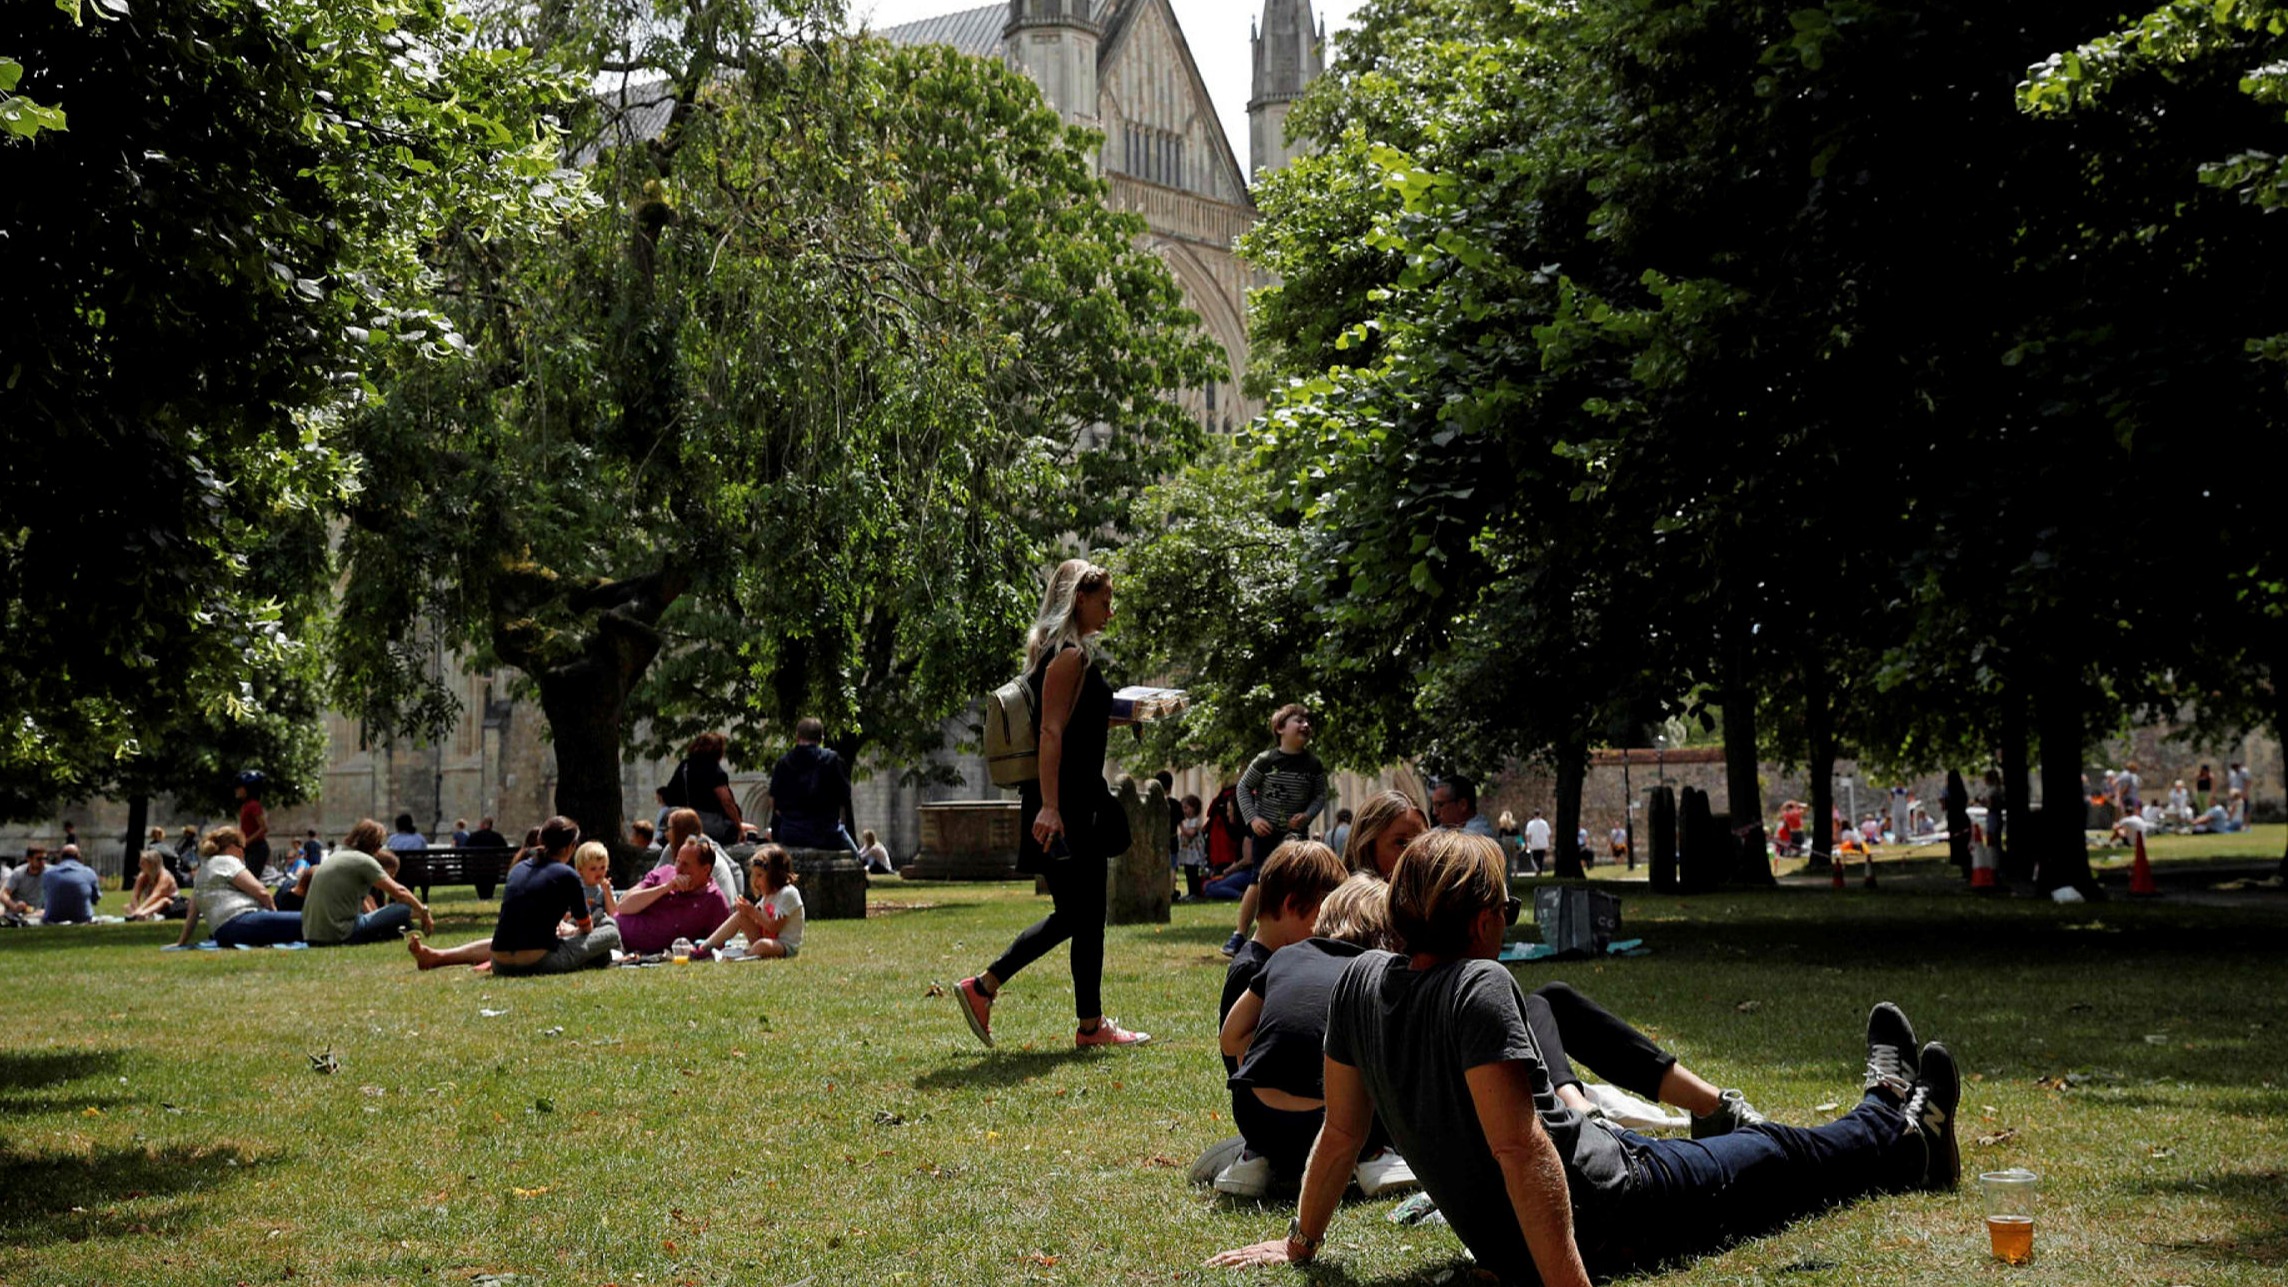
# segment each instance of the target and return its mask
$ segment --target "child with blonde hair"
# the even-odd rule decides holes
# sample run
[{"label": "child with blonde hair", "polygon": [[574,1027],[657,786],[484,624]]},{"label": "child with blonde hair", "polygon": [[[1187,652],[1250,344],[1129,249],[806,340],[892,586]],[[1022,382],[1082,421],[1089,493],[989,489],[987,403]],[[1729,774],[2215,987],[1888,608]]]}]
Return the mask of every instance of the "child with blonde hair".
[{"label": "child with blonde hair", "polygon": [[607,919],[616,915],[618,902],[609,877],[610,855],[608,848],[599,841],[585,841],[574,853],[574,864],[585,892],[588,910],[591,920]]}]

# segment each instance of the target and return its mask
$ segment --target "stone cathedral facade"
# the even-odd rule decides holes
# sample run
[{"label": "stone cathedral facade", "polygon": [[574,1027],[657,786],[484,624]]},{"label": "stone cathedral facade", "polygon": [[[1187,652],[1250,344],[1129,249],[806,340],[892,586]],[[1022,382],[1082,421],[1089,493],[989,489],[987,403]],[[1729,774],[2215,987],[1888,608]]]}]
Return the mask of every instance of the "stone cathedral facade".
[{"label": "stone cathedral facade", "polygon": [[1182,394],[1186,405],[1209,428],[1229,433],[1262,410],[1239,391],[1247,363],[1246,295],[1264,280],[1237,256],[1236,241],[1259,217],[1248,190],[1252,174],[1284,166],[1299,150],[1285,141],[1287,110],[1324,67],[1324,41],[1307,0],[1267,0],[1253,43],[1254,66],[1250,101],[1251,157],[1244,171],[1222,127],[1183,30],[1167,0],[1005,0],[999,3],[883,29],[878,36],[902,44],[943,44],[980,58],[998,58],[1031,77],[1063,119],[1104,135],[1098,161],[1113,207],[1140,215],[1149,227],[1143,243],[1166,262],[1192,308],[1226,357],[1227,378]]}]

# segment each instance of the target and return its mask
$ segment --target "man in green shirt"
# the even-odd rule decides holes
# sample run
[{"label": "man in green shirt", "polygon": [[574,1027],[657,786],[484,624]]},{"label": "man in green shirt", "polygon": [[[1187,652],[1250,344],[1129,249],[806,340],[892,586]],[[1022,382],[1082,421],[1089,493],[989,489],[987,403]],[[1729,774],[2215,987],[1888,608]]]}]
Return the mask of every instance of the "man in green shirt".
[{"label": "man in green shirt", "polygon": [[[303,938],[313,946],[358,944],[401,937],[418,914],[425,933],[434,931],[429,909],[413,892],[400,884],[376,856],[344,846],[309,871],[303,912]],[[361,911],[368,891],[378,888],[393,900],[373,912]]]}]

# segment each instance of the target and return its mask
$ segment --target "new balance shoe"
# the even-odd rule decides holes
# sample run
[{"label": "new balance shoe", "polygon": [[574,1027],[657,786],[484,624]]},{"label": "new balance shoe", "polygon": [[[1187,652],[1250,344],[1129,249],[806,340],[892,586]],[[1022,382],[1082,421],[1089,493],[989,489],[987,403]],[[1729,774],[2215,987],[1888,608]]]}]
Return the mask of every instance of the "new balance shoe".
[{"label": "new balance shoe", "polygon": [[1720,1092],[1720,1099],[1716,1110],[1704,1116],[1697,1114],[1691,1115],[1690,1138],[1697,1140],[1729,1134],[1740,1129],[1765,1122],[1766,1117],[1746,1101],[1742,1092],[1736,1089],[1727,1089]]},{"label": "new balance shoe", "polygon": [[1904,1114],[1923,1137],[1928,1151],[1921,1187],[1934,1190],[1952,1190],[1959,1184],[1960,1162],[1955,1122],[1960,1095],[1960,1080],[1956,1062],[1944,1044],[1932,1043],[1921,1048],[1919,1079],[1903,1105]]},{"label": "new balance shoe", "polygon": [[1234,1136],[1210,1146],[1194,1162],[1189,1173],[1190,1182],[1195,1185],[1209,1185],[1228,1166],[1239,1158],[1244,1149],[1244,1137]]},{"label": "new balance shoe", "polygon": [[1215,1176],[1213,1186],[1216,1191],[1240,1197],[1261,1198],[1268,1192],[1272,1178],[1272,1168],[1268,1157],[1243,1150],[1238,1157]]},{"label": "new balance shoe", "polygon": [[990,1049],[994,1044],[990,1032],[990,1012],[993,999],[981,990],[975,977],[963,978],[956,986],[954,997],[970,1029],[980,1042]]},{"label": "new balance shoe", "polygon": [[1094,1030],[1077,1030],[1075,1039],[1077,1047],[1139,1045],[1147,1043],[1151,1040],[1150,1034],[1123,1029],[1116,1021],[1109,1018],[1102,1018]]},{"label": "new balance shoe", "polygon": [[1354,1178],[1362,1194],[1369,1198],[1419,1186],[1419,1181],[1406,1160],[1393,1148],[1385,1147],[1376,1154],[1360,1160],[1355,1167]]},{"label": "new balance shoe", "polygon": [[1871,1009],[1867,1026],[1867,1061],[1862,1090],[1871,1093],[1882,1092],[1892,1104],[1902,1103],[1912,1091],[1918,1077],[1917,1048],[1913,1028],[1904,1014],[1891,1002],[1880,1002]]},{"label": "new balance shoe", "polygon": [[1235,957],[1245,942],[1245,935],[1239,931],[1234,931],[1219,950],[1221,955],[1228,958]]}]

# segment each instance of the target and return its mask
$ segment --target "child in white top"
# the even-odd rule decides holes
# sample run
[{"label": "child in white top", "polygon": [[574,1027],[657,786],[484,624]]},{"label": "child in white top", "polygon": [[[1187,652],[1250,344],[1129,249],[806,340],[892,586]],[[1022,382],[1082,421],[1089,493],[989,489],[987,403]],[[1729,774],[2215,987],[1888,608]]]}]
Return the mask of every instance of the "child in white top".
[{"label": "child in white top", "polygon": [[709,937],[704,947],[711,953],[742,931],[748,938],[748,957],[793,958],[799,954],[805,921],[802,897],[795,887],[788,852],[778,844],[763,844],[751,860],[750,885],[755,897],[740,897],[732,907],[730,916]]}]

